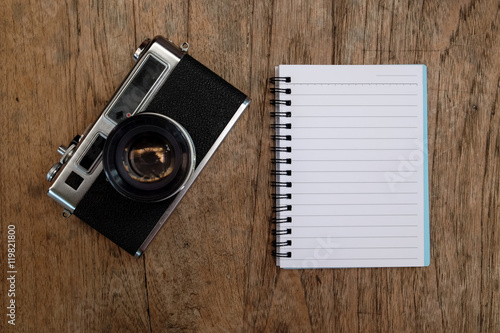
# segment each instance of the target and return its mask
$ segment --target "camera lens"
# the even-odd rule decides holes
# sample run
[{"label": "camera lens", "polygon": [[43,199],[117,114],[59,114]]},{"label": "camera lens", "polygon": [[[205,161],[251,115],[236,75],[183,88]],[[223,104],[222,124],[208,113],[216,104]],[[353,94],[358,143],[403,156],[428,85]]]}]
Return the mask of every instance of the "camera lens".
[{"label": "camera lens", "polygon": [[164,138],[150,133],[146,133],[138,137],[124,150],[123,163],[126,170],[133,179],[142,182],[153,182],[158,181],[170,175],[174,169],[176,160],[171,143]]},{"label": "camera lens", "polygon": [[126,197],[134,200],[154,202],[163,200],[172,196],[182,189],[193,172],[195,164],[195,152],[193,143],[187,131],[179,124],[166,116],[150,113],[143,113],[127,119],[116,126],[109,135],[104,148],[103,159],[104,170],[111,185],[120,193]]}]

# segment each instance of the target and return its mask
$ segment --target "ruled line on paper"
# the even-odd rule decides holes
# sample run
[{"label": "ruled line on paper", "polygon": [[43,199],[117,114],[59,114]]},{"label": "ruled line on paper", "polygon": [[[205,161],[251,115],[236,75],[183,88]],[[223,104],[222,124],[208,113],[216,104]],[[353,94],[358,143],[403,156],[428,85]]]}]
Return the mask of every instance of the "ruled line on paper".
[{"label": "ruled line on paper", "polygon": [[372,126],[316,126],[318,127],[312,126],[293,126],[294,129],[340,129],[338,128],[345,129],[392,129],[401,129],[418,128],[418,126],[383,126],[385,127],[379,126],[376,127]]},{"label": "ruled line on paper", "polygon": [[392,116],[383,116],[379,115],[371,116],[367,115],[357,116],[337,116],[333,115],[319,116],[303,115],[305,116],[299,115],[294,115],[291,117],[298,118],[304,118],[308,117],[317,118],[323,118],[321,117],[328,118],[417,118],[418,116],[410,115],[402,116],[404,115]]},{"label": "ruled line on paper", "polygon": [[294,136],[293,135],[292,140],[323,140],[328,139],[337,140],[408,140],[415,140],[419,138],[413,137],[386,137],[382,138],[372,137],[352,138],[344,137],[323,137],[319,138],[307,137],[300,137]]},{"label": "ruled line on paper", "polygon": [[[403,238],[410,239],[419,238],[416,236],[396,235],[388,236],[379,235],[375,236],[330,236],[327,238],[338,239],[372,239],[387,238],[391,239],[398,238]],[[288,238],[300,240],[309,239],[316,239],[319,237],[312,237],[314,236],[308,237],[296,236],[292,235],[287,235]],[[310,227],[319,228],[323,226],[318,226],[312,225],[305,228],[312,228]],[[339,226],[339,228],[345,228],[348,226]],[[365,226],[361,226],[358,228],[365,228]],[[378,226],[376,227],[382,228],[385,226]],[[300,227],[293,227],[294,229],[298,229]]]},{"label": "ruled line on paper", "polygon": [[316,83],[310,82],[306,83],[290,82],[283,83],[280,84],[284,86],[358,86],[362,85],[379,86],[388,86],[393,85],[397,86],[406,85],[417,86],[420,84],[413,82],[326,82]]},{"label": "ruled line on paper", "polygon": [[303,150],[307,151],[318,150],[343,150],[354,151],[352,150],[360,151],[364,150],[364,151],[368,150],[369,151],[392,151],[397,150],[406,151],[410,150],[414,151],[416,149],[414,148],[407,148],[409,149],[403,148],[395,148],[397,149],[385,148],[380,149],[372,148],[356,148],[358,149],[350,148],[293,148],[293,150],[298,151]]},{"label": "ruled line on paper", "polygon": [[[354,225],[356,226],[350,225],[330,225],[326,226],[316,225],[313,227],[320,228],[356,228],[361,227],[365,228],[374,227],[389,227],[387,228],[396,227],[418,227],[418,224],[413,224],[409,225]],[[288,236],[286,237],[305,238],[317,238],[315,237],[307,237],[295,236],[291,235],[293,236]],[[305,228],[309,229],[309,226],[294,226],[294,228]],[[353,236],[351,237],[347,237],[350,238],[358,238],[362,236]],[[407,237],[417,237],[415,236],[404,236]],[[375,237],[373,236],[368,236],[371,237]],[[381,236],[376,236],[379,237]],[[390,236],[393,237],[395,236]]]},{"label": "ruled line on paper", "polygon": [[403,161],[415,162],[419,162],[419,160],[411,160],[391,159],[382,159],[384,160],[379,159],[375,160],[360,160],[356,159],[336,160],[332,160],[320,159],[322,160],[316,159],[309,159],[311,160],[305,159],[294,159],[294,162],[390,162],[394,161],[398,162]]},{"label": "ruled line on paper", "polygon": [[[319,261],[345,261],[350,260],[348,261],[357,260],[367,260],[365,261],[372,260],[416,260],[420,258],[414,257],[391,257],[383,258],[379,257],[373,258],[356,258],[352,257],[354,258],[312,258],[312,260]],[[304,259],[299,258],[297,259],[289,259],[289,261],[301,261]]]},{"label": "ruled line on paper", "polygon": [[304,204],[299,204],[295,203],[294,206],[370,206],[391,205],[416,205],[419,203],[342,203],[338,204],[334,203],[326,203],[322,204],[318,203]]},{"label": "ruled line on paper", "polygon": [[286,212],[290,214],[285,214],[294,217],[311,217],[316,216],[314,217],[323,216],[339,216],[337,217],[346,216],[418,216],[418,214],[325,214],[311,215],[313,214],[305,215],[299,215],[288,212]]},{"label": "ruled line on paper", "polygon": [[325,96],[323,95],[330,96],[418,96],[418,94],[397,94],[399,93],[391,94],[384,93],[370,94],[362,94],[364,93],[356,94],[335,93],[294,93],[290,95],[297,96]]},{"label": "ruled line on paper", "polygon": [[[377,249],[381,249],[379,250],[386,249],[418,249],[418,247],[414,246],[402,246],[386,247],[388,246],[382,247],[371,246],[369,247],[340,247],[336,248],[332,247],[327,249],[335,249],[339,250],[354,249],[362,250]],[[304,250],[305,250],[316,249],[314,248],[302,247],[299,249]]]},{"label": "ruled line on paper", "polygon": [[298,195],[322,195],[339,194],[343,195],[350,194],[356,194],[354,195],[363,194],[368,194],[366,195],[375,194],[388,194],[392,195],[397,194],[418,194],[418,192],[322,192],[324,193],[318,192],[311,192],[303,193],[290,191],[289,194]]},{"label": "ruled line on paper", "polygon": [[375,76],[380,77],[417,77],[417,75],[415,74],[378,74]]},{"label": "ruled line on paper", "polygon": [[359,182],[347,181],[335,182],[331,181],[325,182],[303,182],[295,181],[292,183],[302,184],[300,183],[309,184],[337,183],[341,184],[345,183],[350,184],[376,184],[395,183],[399,184],[412,183],[417,183],[417,181],[373,181],[369,182],[367,181]]},{"label": "ruled line on paper", "polygon": [[382,172],[388,172],[409,173],[415,173],[419,171],[415,170],[406,171],[396,170],[293,170],[291,171],[299,173],[303,172],[307,172],[308,173],[313,172],[334,173],[351,173],[349,172],[357,173],[361,173]]},{"label": "ruled line on paper", "polygon": [[337,104],[295,104],[294,102],[293,106],[312,107],[325,107],[323,106],[332,107],[416,107],[419,105],[413,104],[404,105],[388,104]]}]

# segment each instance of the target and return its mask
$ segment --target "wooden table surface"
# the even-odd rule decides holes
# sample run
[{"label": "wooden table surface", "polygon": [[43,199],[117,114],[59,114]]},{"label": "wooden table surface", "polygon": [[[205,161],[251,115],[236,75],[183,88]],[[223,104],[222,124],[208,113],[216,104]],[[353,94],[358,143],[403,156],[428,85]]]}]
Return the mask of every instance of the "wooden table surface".
[{"label": "wooden table surface", "polygon": [[[500,328],[500,96],[500,5],[499,1],[257,1],[144,0],[124,1],[33,1],[3,0],[0,4],[1,113],[0,150],[1,235],[0,268],[1,310],[0,332],[298,332],[498,332]],[[271,252],[271,160],[269,81],[277,64],[408,64],[428,65],[428,124],[430,196],[431,265],[426,268],[283,270],[276,267]],[[81,132],[96,119],[133,64],[132,54],[144,38],[162,34],[179,44],[187,40],[191,45],[189,53],[252,98],[251,104],[142,257],[136,260],[75,217],[63,219],[61,207],[47,197],[46,173],[59,157],[55,150]],[[9,226],[15,229],[15,297],[11,297],[7,245]],[[15,299],[15,326],[8,324],[9,300]]]}]

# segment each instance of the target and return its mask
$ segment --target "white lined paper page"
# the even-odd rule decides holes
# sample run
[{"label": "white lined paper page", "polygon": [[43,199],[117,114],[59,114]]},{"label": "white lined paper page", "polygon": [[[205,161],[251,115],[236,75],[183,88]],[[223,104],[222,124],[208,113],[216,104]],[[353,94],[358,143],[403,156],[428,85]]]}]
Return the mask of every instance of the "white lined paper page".
[{"label": "white lined paper page", "polygon": [[292,222],[277,224],[278,233],[287,233],[276,236],[278,244],[287,245],[276,248],[277,253],[290,253],[292,257],[277,257],[277,264],[284,268],[374,267],[409,266],[424,266],[429,264],[426,102],[426,67],[422,65],[361,65],[357,66],[317,65],[282,65],[276,68],[276,77],[291,77],[291,83],[279,82],[278,87],[292,90],[290,94],[277,93],[275,99],[291,101],[291,105],[278,105],[276,112],[290,112],[290,117],[277,117],[276,122],[289,127],[275,130],[277,135],[290,137],[291,141],[276,141],[280,147],[291,147],[291,152],[276,152],[276,159],[291,159],[291,164],[276,164],[276,170],[288,171],[292,174],[275,176],[278,183],[290,183],[292,187],[276,187],[276,194],[290,194],[291,198],[276,199],[276,206],[283,208],[277,214],[278,219],[290,217]]}]

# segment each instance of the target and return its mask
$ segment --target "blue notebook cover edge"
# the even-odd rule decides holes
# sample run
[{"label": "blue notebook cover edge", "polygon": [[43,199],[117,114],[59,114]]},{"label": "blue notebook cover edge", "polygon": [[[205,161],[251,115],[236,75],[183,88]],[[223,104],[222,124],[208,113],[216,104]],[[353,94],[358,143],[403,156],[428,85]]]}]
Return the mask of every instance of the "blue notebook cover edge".
[{"label": "blue notebook cover edge", "polygon": [[427,66],[422,64],[423,68],[423,120],[424,122],[423,127],[424,131],[423,135],[424,143],[424,153],[423,151],[424,159],[424,265],[429,267],[430,263],[430,241],[429,218],[429,197],[428,162],[428,144],[427,121]]}]

